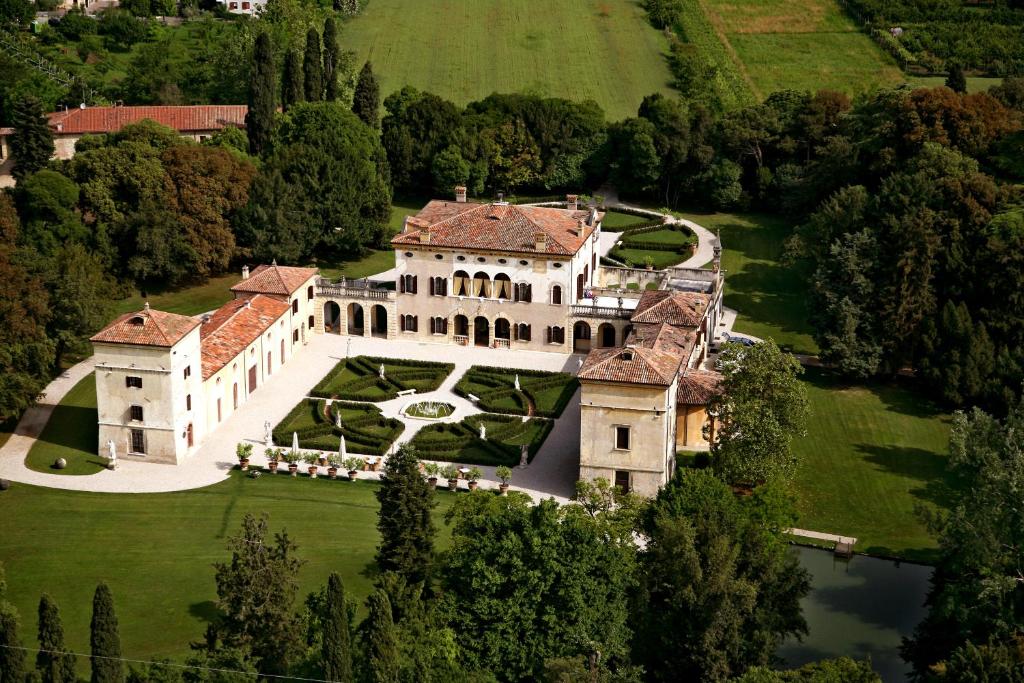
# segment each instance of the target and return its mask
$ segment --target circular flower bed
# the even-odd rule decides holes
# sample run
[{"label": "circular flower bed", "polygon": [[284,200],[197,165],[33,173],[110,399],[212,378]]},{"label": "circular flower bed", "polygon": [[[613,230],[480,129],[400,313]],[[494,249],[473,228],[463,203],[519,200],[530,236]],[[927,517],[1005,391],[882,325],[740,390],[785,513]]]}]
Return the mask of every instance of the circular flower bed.
[{"label": "circular flower bed", "polygon": [[451,416],[455,409],[451,404],[433,401],[420,401],[406,406],[402,412],[405,416],[419,419],[434,420],[442,419]]}]

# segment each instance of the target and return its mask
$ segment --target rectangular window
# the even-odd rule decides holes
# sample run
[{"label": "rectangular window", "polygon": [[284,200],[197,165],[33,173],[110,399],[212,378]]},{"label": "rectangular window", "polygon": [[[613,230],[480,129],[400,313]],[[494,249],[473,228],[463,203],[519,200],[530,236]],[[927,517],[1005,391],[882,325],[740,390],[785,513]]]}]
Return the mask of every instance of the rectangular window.
[{"label": "rectangular window", "polygon": [[189,394],[187,395],[186,396],[186,410],[189,411],[192,409],[191,395]]},{"label": "rectangular window", "polygon": [[621,492],[625,494],[630,492],[630,473],[627,471],[615,471],[615,481],[614,483],[615,487],[619,488]]},{"label": "rectangular window", "polygon": [[190,365],[185,367],[183,371],[183,375],[184,379],[188,379],[191,375],[191,367]]},{"label": "rectangular window", "polygon": [[222,417],[222,407],[221,400],[219,397],[217,400],[217,419],[218,423],[221,421]]},{"label": "rectangular window", "polygon": [[130,405],[130,419],[133,421],[142,422],[144,414],[143,407],[139,405]]},{"label": "rectangular window", "polygon": [[137,376],[126,376],[126,388],[142,388],[142,378]]},{"label": "rectangular window", "polygon": [[299,331],[294,329],[293,334],[293,343],[298,343],[299,339]]},{"label": "rectangular window", "polygon": [[140,429],[132,429],[130,432],[130,447],[132,453],[141,454],[145,454],[145,444],[144,431]]},{"label": "rectangular window", "polygon": [[297,298],[293,300],[292,305],[292,313],[297,314],[299,310],[299,302]]},{"label": "rectangular window", "polygon": [[309,315],[311,316],[308,316],[308,327],[310,330],[314,329],[315,325],[315,319],[313,315]]},{"label": "rectangular window", "polygon": [[626,426],[614,426],[615,438],[615,449],[620,450],[630,450],[630,427]]}]

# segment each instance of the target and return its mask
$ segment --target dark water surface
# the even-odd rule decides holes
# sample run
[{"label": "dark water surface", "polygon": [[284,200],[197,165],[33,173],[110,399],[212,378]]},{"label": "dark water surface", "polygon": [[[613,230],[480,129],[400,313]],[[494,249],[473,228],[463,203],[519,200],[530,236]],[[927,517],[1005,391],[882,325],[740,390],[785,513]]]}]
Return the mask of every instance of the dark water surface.
[{"label": "dark water surface", "polygon": [[933,567],[858,556],[845,560],[834,558],[832,552],[811,548],[793,547],[802,565],[812,576],[812,590],[801,603],[810,633],[800,643],[794,639],[783,644],[777,653],[788,666],[796,667],[811,661],[845,655],[858,659],[870,658],[873,666],[886,683],[906,680],[909,668],[900,657],[898,651],[902,637],[911,635],[914,628],[926,614],[924,603]]}]

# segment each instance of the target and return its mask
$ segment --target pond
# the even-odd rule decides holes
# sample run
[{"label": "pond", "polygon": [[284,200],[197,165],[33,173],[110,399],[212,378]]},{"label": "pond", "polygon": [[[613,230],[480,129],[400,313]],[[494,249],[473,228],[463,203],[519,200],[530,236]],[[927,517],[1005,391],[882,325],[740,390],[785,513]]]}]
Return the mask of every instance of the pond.
[{"label": "pond", "polygon": [[932,572],[932,567],[859,556],[846,560],[835,558],[831,552],[811,548],[793,547],[801,564],[812,576],[812,590],[801,603],[810,633],[800,643],[794,639],[784,643],[777,652],[788,667],[796,667],[812,661],[846,655],[858,659],[870,657],[873,667],[886,683],[906,680],[910,667],[900,658],[899,647],[903,637],[911,635],[914,628],[926,614],[924,602]]}]

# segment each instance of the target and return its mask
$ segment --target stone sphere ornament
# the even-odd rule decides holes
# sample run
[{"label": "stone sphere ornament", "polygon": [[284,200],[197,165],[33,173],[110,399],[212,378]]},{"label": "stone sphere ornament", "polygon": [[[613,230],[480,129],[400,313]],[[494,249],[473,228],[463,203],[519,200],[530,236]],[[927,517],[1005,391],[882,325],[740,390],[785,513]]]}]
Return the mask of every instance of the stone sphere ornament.
[{"label": "stone sphere ornament", "polygon": [[54,468],[60,470],[64,470],[67,466],[67,461],[63,458],[58,458],[54,463]]},{"label": "stone sphere ornament", "polygon": [[4,479],[0,479],[0,491],[5,491],[9,489],[10,487],[10,483],[8,480]]}]

